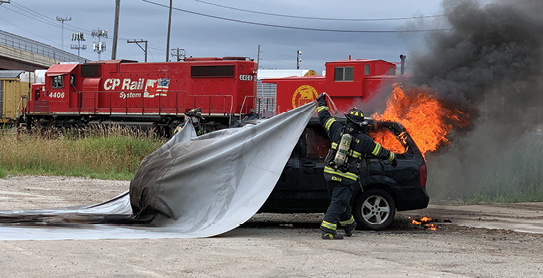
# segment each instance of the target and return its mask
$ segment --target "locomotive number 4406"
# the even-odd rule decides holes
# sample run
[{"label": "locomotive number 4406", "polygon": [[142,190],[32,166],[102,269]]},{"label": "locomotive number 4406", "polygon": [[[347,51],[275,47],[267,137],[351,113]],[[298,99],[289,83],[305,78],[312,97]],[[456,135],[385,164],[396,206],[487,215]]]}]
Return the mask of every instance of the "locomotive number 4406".
[{"label": "locomotive number 4406", "polygon": [[50,98],[63,98],[65,97],[65,93],[63,92],[51,92],[49,95]]},{"label": "locomotive number 4406", "polygon": [[253,76],[251,75],[240,75],[239,78],[239,80],[244,81],[251,81],[253,80]]}]

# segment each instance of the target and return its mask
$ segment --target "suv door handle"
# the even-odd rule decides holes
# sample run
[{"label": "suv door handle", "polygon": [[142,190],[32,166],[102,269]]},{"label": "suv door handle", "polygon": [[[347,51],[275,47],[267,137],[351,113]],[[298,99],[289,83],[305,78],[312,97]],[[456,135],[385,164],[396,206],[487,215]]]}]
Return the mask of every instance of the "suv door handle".
[{"label": "suv door handle", "polygon": [[304,162],[302,165],[302,167],[314,167],[317,165],[313,162]]}]

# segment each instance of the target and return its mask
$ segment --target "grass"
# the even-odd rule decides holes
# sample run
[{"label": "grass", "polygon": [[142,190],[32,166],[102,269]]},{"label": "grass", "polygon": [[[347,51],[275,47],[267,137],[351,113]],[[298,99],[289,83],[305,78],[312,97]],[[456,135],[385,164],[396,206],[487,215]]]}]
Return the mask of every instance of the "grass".
[{"label": "grass", "polygon": [[94,127],[79,131],[71,130],[60,132],[37,130],[31,133],[17,134],[14,129],[4,129],[0,131],[0,178],[9,175],[52,175],[81,176],[104,179],[131,180],[142,159],[165,143],[164,139],[157,138],[152,131],[147,132],[115,126],[110,128]]},{"label": "grass", "polygon": [[460,171],[446,172],[450,169],[465,169],[456,164],[443,164],[442,169],[435,169],[437,176],[431,184],[432,188],[428,188],[433,203],[441,204],[461,201],[468,204],[483,203],[543,202],[543,136],[539,134],[526,134],[518,140],[507,146],[488,153],[476,162],[466,158],[460,162],[463,166],[472,167],[472,171],[463,173]]},{"label": "grass", "polygon": [[483,202],[498,202],[502,203],[523,202],[538,202],[543,201],[543,141],[539,137],[531,136],[533,137],[524,138],[517,142],[515,147],[502,153],[501,162],[497,166],[493,173],[486,173],[480,182],[479,191],[471,196],[466,200],[470,203]]}]

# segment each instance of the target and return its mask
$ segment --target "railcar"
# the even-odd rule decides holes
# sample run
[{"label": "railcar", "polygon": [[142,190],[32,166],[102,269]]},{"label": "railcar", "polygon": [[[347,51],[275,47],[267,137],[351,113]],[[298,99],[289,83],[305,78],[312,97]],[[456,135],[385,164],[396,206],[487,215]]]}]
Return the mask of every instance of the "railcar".
[{"label": "railcar", "polygon": [[69,63],[53,65],[45,73],[45,82],[32,85],[32,90],[27,98],[27,102],[23,110],[23,119],[28,128],[37,123],[43,126],[66,128],[84,126],[90,123],[148,126],[155,128],[163,135],[170,136],[177,125],[181,123],[186,112],[194,108],[201,108],[203,116],[209,121],[213,121],[228,126],[255,112],[257,64],[251,59],[243,57],[226,57],[220,58],[187,58],[183,61],[176,62],[139,63],[134,61],[122,60],[99,61],[82,64]]}]

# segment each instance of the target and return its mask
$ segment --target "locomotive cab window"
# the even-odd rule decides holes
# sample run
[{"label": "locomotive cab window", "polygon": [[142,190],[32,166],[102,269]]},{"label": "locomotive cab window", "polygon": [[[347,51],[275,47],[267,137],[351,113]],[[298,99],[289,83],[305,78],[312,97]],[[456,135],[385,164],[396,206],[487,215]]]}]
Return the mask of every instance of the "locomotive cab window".
[{"label": "locomotive cab window", "polygon": [[370,75],[370,66],[369,64],[365,64],[364,67],[364,75]]},{"label": "locomotive cab window", "polygon": [[354,74],[352,73],[354,72],[353,67],[335,67],[334,70],[334,81],[353,81]]},{"label": "locomotive cab window", "polygon": [[64,88],[64,76],[62,75],[58,75],[60,76],[55,76],[51,77],[52,79],[52,83],[51,87],[54,88]]}]

